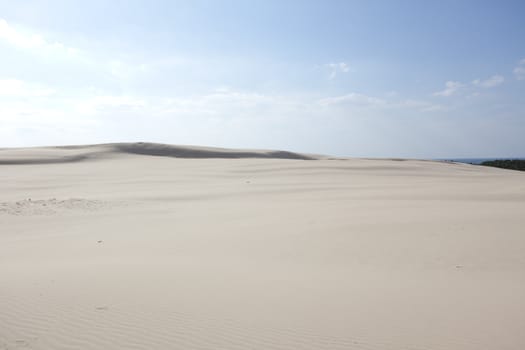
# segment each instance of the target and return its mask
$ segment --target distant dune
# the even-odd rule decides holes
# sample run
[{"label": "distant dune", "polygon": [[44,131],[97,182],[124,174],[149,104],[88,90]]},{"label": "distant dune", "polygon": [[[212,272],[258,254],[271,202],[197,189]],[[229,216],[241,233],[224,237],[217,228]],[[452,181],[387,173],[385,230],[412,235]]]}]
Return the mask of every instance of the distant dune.
[{"label": "distant dune", "polygon": [[320,156],[308,155],[284,151],[260,150],[242,150],[192,146],[178,146],[165,144],[137,142],[138,143],[116,143],[92,145],[68,146],[44,147],[9,149],[0,149],[0,164],[43,164],[76,162],[110,157],[128,154],[133,154],[180,158],[224,158],[228,159],[241,158],[295,159],[306,160],[320,159]]},{"label": "distant dune", "polygon": [[413,160],[365,159],[339,159],[281,151],[237,150],[142,143],[119,143],[103,145],[0,149],[0,349],[91,349],[364,350],[421,349],[432,350],[525,350],[525,237],[523,226],[525,207],[525,173],[466,164]]}]

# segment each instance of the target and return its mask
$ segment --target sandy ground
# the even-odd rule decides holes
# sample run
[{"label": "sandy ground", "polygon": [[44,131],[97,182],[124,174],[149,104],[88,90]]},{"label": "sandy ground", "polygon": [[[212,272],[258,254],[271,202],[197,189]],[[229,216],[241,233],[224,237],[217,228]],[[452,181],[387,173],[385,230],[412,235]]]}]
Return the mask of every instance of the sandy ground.
[{"label": "sandy ground", "polygon": [[525,173],[475,166],[411,160],[320,159],[284,152],[255,152],[176,147],[147,144],[103,145],[99,146],[0,150],[0,349],[380,349],[435,350],[525,349]]}]

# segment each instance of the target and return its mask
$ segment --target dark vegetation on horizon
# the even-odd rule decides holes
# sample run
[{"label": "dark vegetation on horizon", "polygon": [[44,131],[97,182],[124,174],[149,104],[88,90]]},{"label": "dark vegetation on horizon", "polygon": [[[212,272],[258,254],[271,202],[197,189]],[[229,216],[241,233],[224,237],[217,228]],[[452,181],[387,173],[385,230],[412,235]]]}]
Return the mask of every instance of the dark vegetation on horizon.
[{"label": "dark vegetation on horizon", "polygon": [[481,165],[485,166],[489,166],[501,168],[514,170],[525,171],[525,160],[521,160],[515,159],[510,160],[506,159],[508,160],[499,160],[485,161],[480,164]]}]

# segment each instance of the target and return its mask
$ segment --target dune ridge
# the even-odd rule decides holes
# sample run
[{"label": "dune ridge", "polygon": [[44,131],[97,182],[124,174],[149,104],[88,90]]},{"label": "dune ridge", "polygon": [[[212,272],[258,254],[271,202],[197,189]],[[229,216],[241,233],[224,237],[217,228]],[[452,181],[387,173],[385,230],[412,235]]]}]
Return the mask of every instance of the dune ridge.
[{"label": "dune ridge", "polygon": [[321,159],[322,156],[311,155],[279,150],[247,150],[191,146],[184,146],[143,142],[134,143],[117,143],[86,145],[22,148],[12,149],[6,148],[0,149],[0,165],[70,163],[112,157],[116,157],[120,155],[144,155],[164,157],[196,159],[208,159],[213,158],[232,159],[253,158],[303,160],[312,160]]}]

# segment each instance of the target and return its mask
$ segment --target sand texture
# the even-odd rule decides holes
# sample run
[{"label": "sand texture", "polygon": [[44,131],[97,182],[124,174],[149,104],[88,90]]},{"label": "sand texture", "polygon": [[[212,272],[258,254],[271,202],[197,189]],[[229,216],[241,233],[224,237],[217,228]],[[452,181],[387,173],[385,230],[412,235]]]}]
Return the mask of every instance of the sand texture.
[{"label": "sand texture", "polygon": [[525,350],[525,173],[472,165],[410,160],[337,159],[289,152],[232,150],[137,143],[18,149],[0,149],[0,349],[294,349]]}]

